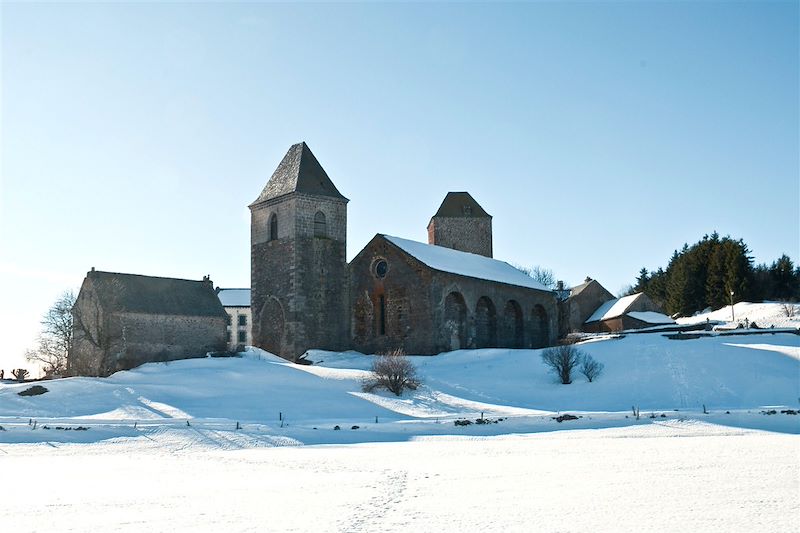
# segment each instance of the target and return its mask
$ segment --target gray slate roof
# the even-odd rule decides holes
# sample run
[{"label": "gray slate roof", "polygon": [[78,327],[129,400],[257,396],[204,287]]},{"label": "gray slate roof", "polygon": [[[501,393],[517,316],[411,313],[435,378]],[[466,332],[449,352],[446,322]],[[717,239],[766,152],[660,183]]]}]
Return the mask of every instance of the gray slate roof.
[{"label": "gray slate roof", "polygon": [[104,310],[108,312],[114,311],[164,315],[225,317],[226,313],[215,292],[211,281],[199,281],[97,271],[92,271],[87,274]]},{"label": "gray slate roof", "polygon": [[259,196],[252,205],[294,192],[298,192],[320,196],[325,196],[347,200],[338,190],[330,179],[305,142],[302,142],[291,146],[264,188]]},{"label": "gray slate roof", "polygon": [[492,218],[477,202],[468,192],[448,192],[434,217],[463,217],[467,218],[484,217]]}]

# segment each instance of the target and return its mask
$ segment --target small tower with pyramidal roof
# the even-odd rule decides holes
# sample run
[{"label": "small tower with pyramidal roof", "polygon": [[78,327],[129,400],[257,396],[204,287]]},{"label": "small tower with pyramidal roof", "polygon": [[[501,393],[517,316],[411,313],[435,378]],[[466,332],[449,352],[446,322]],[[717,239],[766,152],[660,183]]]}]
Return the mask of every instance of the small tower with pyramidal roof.
[{"label": "small tower with pyramidal roof", "polygon": [[449,192],[436,213],[431,219],[428,228],[428,240],[429,244],[440,246],[481,255],[488,257],[493,257],[492,244],[492,218],[475,200],[468,192]]},{"label": "small tower with pyramidal roof", "polygon": [[293,361],[310,348],[337,350],[345,348],[349,329],[346,250],[347,199],[339,192],[304,141],[291,146],[257,199],[249,206],[251,213],[251,306],[254,345]]}]

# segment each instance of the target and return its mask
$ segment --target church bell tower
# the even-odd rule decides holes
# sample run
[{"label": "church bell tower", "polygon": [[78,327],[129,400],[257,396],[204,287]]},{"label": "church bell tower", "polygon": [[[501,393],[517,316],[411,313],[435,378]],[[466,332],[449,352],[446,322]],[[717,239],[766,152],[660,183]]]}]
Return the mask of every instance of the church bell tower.
[{"label": "church bell tower", "polygon": [[346,249],[347,199],[338,191],[305,142],[291,146],[257,199],[249,207],[251,211],[251,298],[253,345],[293,361],[310,348],[340,350],[346,348],[348,306]]}]

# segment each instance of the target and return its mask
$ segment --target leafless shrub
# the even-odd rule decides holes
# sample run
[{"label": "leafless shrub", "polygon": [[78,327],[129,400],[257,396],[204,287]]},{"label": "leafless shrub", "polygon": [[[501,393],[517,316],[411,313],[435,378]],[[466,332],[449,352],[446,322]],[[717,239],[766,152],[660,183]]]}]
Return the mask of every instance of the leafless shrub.
[{"label": "leafless shrub", "polygon": [[19,368],[11,371],[12,376],[17,380],[17,381],[22,382],[29,376],[29,371],[23,368]]},{"label": "leafless shrub", "polygon": [[580,373],[584,375],[590,383],[603,372],[604,365],[587,354],[581,358],[580,365]]},{"label": "leafless shrub", "polygon": [[784,315],[789,318],[792,318],[800,314],[800,311],[798,311],[798,306],[794,303],[786,301],[781,302],[781,308]]},{"label": "leafless shrub", "polygon": [[385,388],[399,397],[405,389],[415,390],[421,383],[416,374],[416,368],[407,358],[402,349],[397,349],[389,353],[377,356],[373,362],[372,369],[372,374],[363,381],[361,389],[365,392],[371,392],[379,388]]},{"label": "leafless shrub", "polygon": [[558,376],[562,384],[570,384],[572,381],[572,372],[580,363],[583,356],[583,352],[572,345],[563,345],[549,348],[543,351],[541,356],[544,364],[554,373]]}]

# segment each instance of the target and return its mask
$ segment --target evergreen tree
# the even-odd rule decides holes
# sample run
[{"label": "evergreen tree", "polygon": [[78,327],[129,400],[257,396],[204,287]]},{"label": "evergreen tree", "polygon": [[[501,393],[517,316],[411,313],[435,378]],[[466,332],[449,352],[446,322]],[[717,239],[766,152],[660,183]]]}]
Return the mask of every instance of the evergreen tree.
[{"label": "evergreen tree", "polygon": [[644,292],[647,288],[650,278],[649,274],[647,269],[643,267],[639,272],[639,275],[636,279],[636,283],[633,289],[633,293]]},{"label": "evergreen tree", "polygon": [[782,300],[797,299],[800,294],[800,270],[797,270],[791,260],[787,255],[783,254],[779,259],[773,262],[769,270],[769,277],[771,281],[771,293],[767,298]]}]

